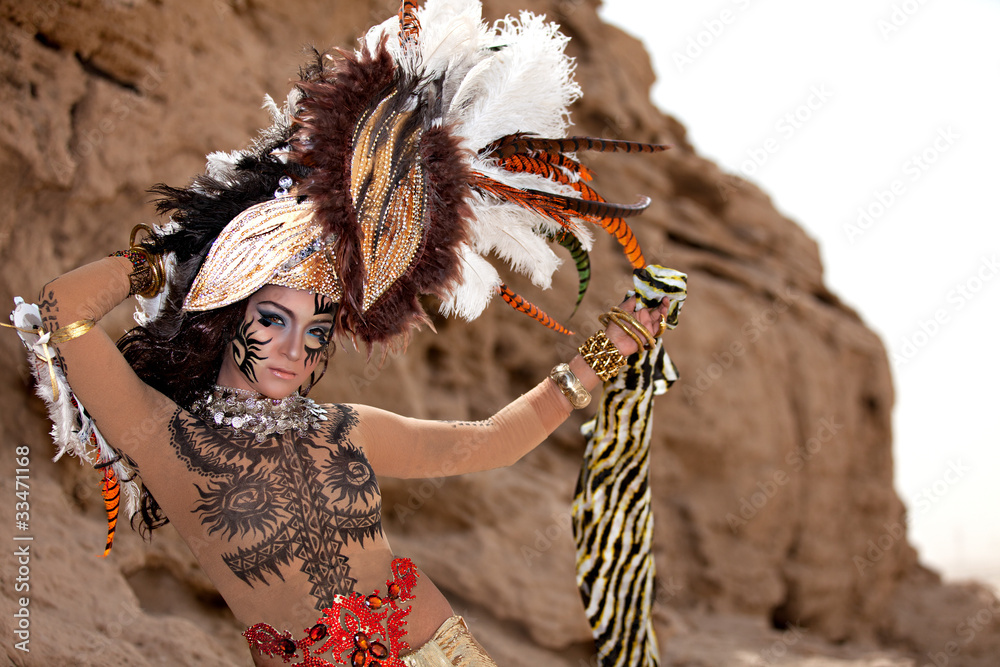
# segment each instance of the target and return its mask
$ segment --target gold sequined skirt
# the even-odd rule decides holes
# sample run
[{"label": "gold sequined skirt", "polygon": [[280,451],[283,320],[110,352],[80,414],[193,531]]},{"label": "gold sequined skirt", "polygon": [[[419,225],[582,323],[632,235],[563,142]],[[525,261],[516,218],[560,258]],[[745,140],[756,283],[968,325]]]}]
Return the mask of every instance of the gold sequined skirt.
[{"label": "gold sequined skirt", "polygon": [[462,616],[454,615],[445,621],[438,629],[432,639],[420,647],[416,652],[399,657],[409,667],[498,667],[483,648],[472,636]]}]

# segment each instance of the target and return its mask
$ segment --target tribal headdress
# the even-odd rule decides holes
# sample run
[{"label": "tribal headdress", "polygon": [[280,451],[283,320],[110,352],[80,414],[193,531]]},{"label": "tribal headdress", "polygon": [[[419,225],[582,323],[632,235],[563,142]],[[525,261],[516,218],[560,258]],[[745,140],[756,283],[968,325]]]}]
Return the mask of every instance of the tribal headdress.
[{"label": "tribal headdress", "polygon": [[337,331],[368,344],[393,342],[426,317],[418,299],[424,294],[439,297],[442,314],[475,319],[496,295],[555,330],[569,332],[510,290],[486,257],[495,255],[545,289],[560,261],[551,246],[555,243],[568,247],[581,275],[577,305],[589,283],[590,222],[615,235],[634,267],[645,263],[625,218],[643,211],[649,199],[630,205],[607,203],[589,184],[594,175],[574,157],[579,150],[655,152],[667,146],[566,136],[567,108],[580,94],[565,47],[567,40],[554,25],[529,12],[486,26],[477,0],[429,0],[422,9],[403,1],[399,15],[368,31],[358,52],[337,51],[316,55],[281,109],[266,97],[274,122],[247,150],[209,155],[206,173],[182,190],[158,185],[161,211],[171,212],[173,220],[156,242],[177,260],[168,297],[187,311],[210,310],[238,301],[268,283],[313,290],[338,301]]}]

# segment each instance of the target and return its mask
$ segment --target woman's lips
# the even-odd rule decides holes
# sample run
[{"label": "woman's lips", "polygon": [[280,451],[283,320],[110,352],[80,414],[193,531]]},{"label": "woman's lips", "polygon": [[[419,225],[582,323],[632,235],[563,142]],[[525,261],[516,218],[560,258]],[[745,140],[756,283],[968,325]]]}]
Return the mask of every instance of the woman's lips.
[{"label": "woman's lips", "polygon": [[270,368],[271,373],[277,377],[285,380],[294,378],[297,374],[292,371],[278,368]]}]

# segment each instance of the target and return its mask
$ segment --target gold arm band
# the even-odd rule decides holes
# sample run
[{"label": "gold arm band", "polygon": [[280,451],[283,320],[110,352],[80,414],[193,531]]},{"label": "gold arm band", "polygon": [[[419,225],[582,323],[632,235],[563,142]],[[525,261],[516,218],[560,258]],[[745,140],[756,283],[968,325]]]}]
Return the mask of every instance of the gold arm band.
[{"label": "gold arm band", "polygon": [[587,363],[602,380],[606,382],[616,376],[620,368],[625,365],[626,361],[612,341],[607,338],[603,331],[598,331],[584,342],[580,347],[579,351]]},{"label": "gold arm band", "polygon": [[[85,319],[77,321],[53,331],[46,342],[40,342],[44,356],[39,355],[37,351],[34,352],[35,356],[41,359],[47,366],[53,394],[53,400],[58,401],[60,396],[54,362],[55,356],[48,346],[65,342],[81,336],[90,331],[96,324],[95,320]],[[43,328],[25,329],[12,325],[0,323],[4,327],[12,328],[20,332],[39,336],[43,336],[45,332]]]},{"label": "gold arm band", "polygon": [[553,380],[562,393],[566,396],[575,409],[580,409],[586,407],[591,401],[591,396],[567,364],[564,363],[556,365],[549,374],[549,378]]},{"label": "gold arm band", "polygon": [[90,331],[96,324],[95,320],[88,319],[84,319],[59,328],[51,333],[48,343],[55,344],[63,343],[83,335]]}]

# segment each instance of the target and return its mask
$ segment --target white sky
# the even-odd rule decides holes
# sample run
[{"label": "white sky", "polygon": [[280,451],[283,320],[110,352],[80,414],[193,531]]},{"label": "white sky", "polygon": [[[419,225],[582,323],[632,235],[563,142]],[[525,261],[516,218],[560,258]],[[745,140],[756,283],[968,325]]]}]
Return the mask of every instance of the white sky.
[{"label": "white sky", "polygon": [[699,153],[761,185],[779,208],[819,241],[829,288],[858,311],[889,348],[897,394],[894,416],[896,485],[910,511],[910,535],[924,561],[954,578],[973,576],[1000,585],[1000,395],[1000,365],[994,342],[1000,337],[1000,217],[997,204],[1000,139],[1000,0],[846,0],[823,4],[788,0],[710,0],[698,3],[673,0],[604,0],[602,17],[644,40],[659,77],[652,96],[660,108],[680,119]]}]

